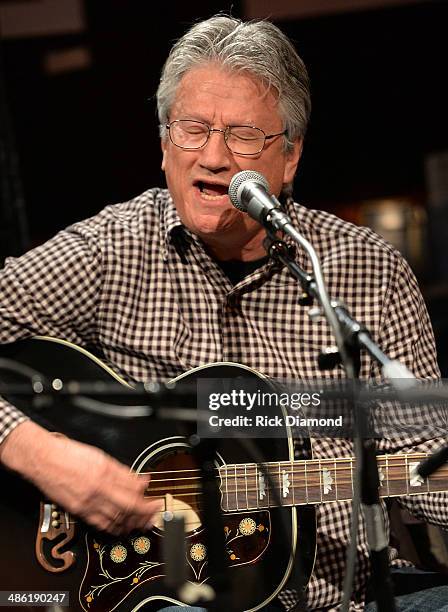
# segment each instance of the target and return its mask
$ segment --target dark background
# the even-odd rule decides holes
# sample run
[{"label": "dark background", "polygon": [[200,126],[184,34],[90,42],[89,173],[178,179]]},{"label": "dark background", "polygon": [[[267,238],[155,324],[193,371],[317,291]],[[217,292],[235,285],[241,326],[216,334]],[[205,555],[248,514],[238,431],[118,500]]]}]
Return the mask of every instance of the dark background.
[{"label": "dark background", "polygon": [[[0,204],[0,258],[41,242],[71,222],[93,214],[109,203],[128,199],[149,187],[165,184],[160,168],[160,149],[154,96],[162,65],[174,40],[193,22],[223,10],[244,18],[243,4],[197,0],[187,3],[154,3],[147,0],[94,0],[85,2],[86,30],[77,34],[1,40],[3,86],[3,122],[2,197]],[[360,203],[371,199],[399,197],[421,206],[429,213],[425,231],[432,231],[425,161],[430,153],[448,151],[448,95],[446,86],[448,3],[427,1],[398,7],[343,13],[277,23],[293,40],[308,67],[312,81],[313,114],[295,187],[295,198],[308,206],[327,209],[350,219],[359,220]],[[436,329],[442,366],[447,371],[447,324],[445,320],[447,300],[444,243],[448,237],[448,213],[438,211],[435,239],[431,232],[425,245],[426,257],[415,264]],[[50,75],[44,68],[47,53],[81,45],[89,50],[92,60],[89,68]],[[25,205],[21,215],[17,194],[22,192]],[[18,156],[18,173],[10,162],[15,151]]]}]

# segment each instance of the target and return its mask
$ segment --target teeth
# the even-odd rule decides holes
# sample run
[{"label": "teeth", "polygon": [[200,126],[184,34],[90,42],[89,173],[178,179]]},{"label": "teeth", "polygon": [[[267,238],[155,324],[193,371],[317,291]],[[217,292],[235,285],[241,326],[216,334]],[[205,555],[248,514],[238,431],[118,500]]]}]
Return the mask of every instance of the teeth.
[{"label": "teeth", "polygon": [[227,194],[215,195],[210,195],[204,192],[201,192],[202,199],[203,198],[207,200],[216,200],[220,199]]}]

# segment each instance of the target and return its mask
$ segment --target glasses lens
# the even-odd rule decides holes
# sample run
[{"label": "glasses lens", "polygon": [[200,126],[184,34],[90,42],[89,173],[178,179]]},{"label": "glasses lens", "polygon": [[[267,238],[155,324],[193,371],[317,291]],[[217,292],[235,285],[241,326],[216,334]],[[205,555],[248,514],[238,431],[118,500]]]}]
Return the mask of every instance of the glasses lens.
[{"label": "glasses lens", "polygon": [[183,148],[192,149],[201,148],[207,142],[209,131],[208,126],[198,121],[182,120],[178,120],[170,123],[170,136],[173,143],[178,146]]},{"label": "glasses lens", "polygon": [[260,152],[263,148],[265,140],[265,135],[263,131],[258,128],[247,126],[233,126],[229,128],[227,139],[227,145],[232,152],[240,154],[255,154]]}]

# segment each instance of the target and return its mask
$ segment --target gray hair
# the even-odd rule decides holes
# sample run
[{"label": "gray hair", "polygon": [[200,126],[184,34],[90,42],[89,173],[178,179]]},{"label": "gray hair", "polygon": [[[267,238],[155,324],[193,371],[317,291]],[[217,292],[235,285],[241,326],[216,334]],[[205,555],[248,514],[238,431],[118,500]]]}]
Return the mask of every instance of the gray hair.
[{"label": "gray hair", "polygon": [[273,24],[267,21],[255,21],[243,22],[236,18],[224,15],[217,15],[207,20],[197,23],[174,44],[163,68],[157,95],[158,116],[161,127],[161,136],[165,135],[165,125],[169,120],[169,115],[179,83],[187,71],[202,64],[216,62],[232,71],[246,72],[258,78],[268,87],[274,88],[278,93],[279,112],[283,120],[286,133],[287,150],[299,138],[304,137],[309,118],[311,107],[309,80],[306,68],[287,36]]}]

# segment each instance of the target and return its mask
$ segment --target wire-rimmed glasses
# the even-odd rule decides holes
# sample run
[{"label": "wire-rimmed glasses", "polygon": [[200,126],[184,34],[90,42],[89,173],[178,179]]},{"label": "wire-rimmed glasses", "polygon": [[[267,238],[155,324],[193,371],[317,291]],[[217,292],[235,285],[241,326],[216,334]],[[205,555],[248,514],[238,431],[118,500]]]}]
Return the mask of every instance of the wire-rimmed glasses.
[{"label": "wire-rimmed glasses", "polygon": [[175,120],[165,125],[168,131],[171,142],[176,146],[183,149],[190,150],[200,149],[205,146],[212,132],[219,132],[223,134],[225,142],[228,148],[232,153],[240,155],[256,155],[262,151],[267,140],[286,134],[286,130],[274,134],[266,135],[264,131],[257,127],[244,125],[240,126],[228,126],[224,129],[211,128],[209,125],[200,121],[181,119]]}]

